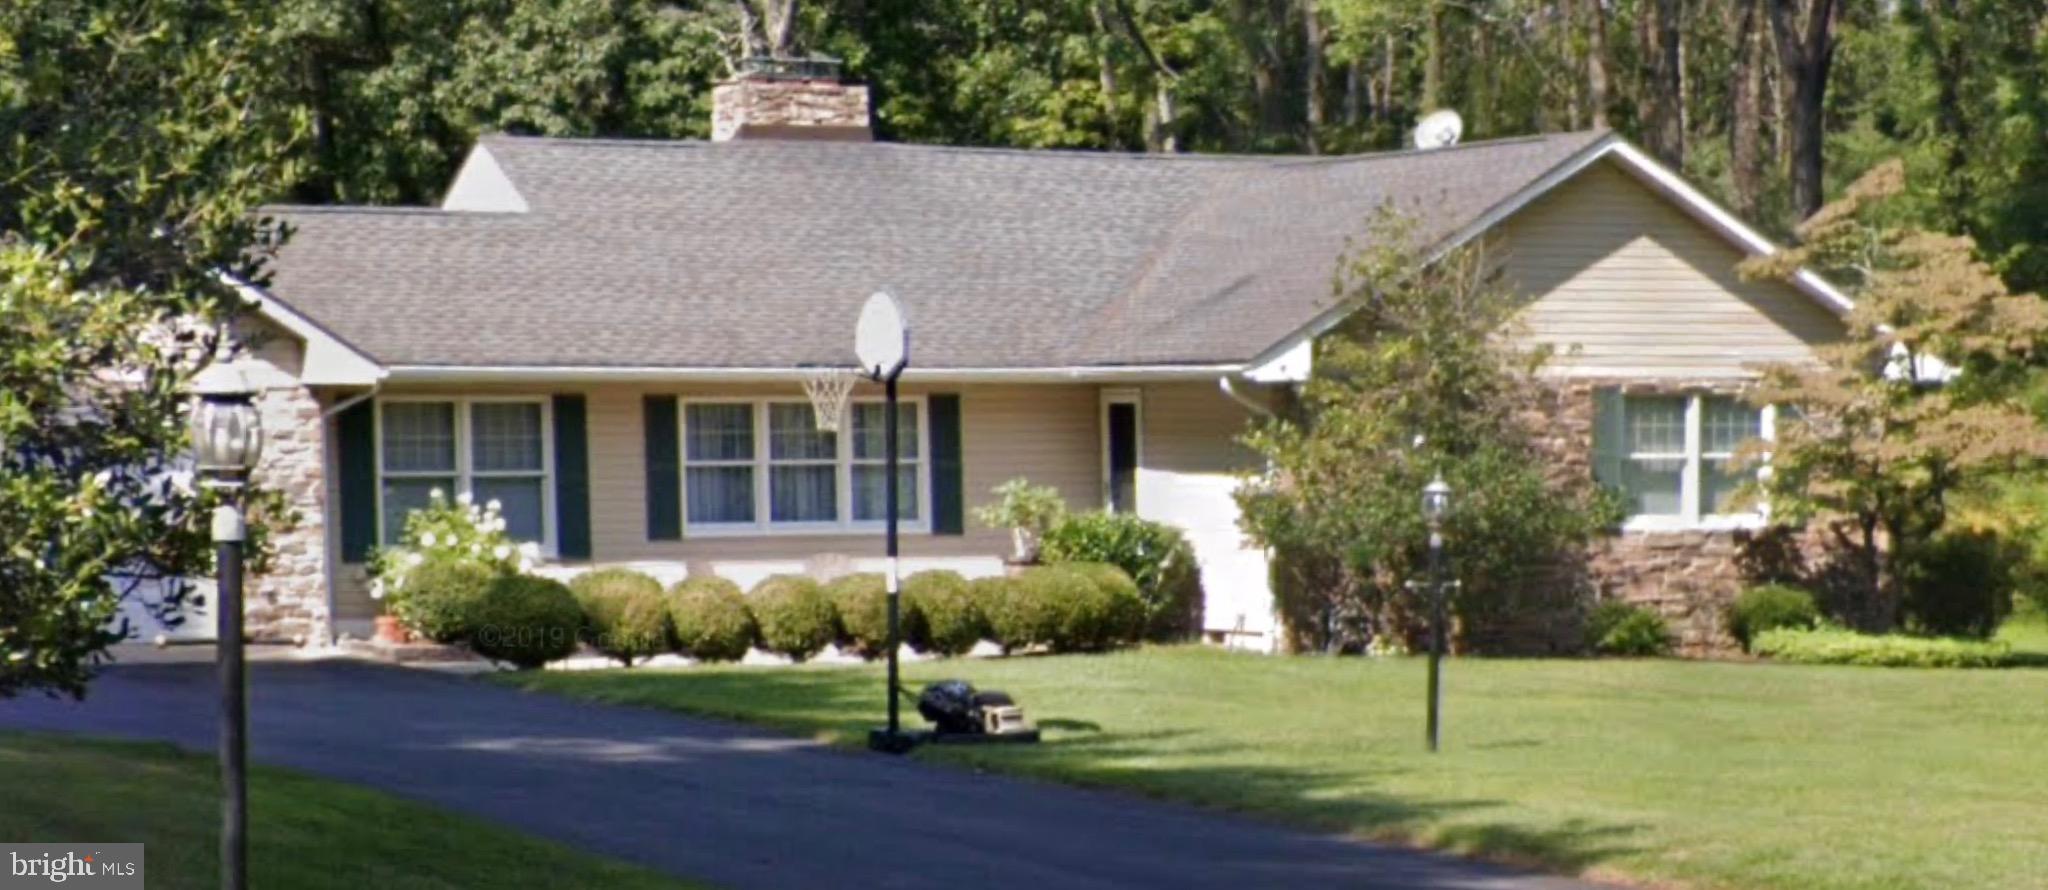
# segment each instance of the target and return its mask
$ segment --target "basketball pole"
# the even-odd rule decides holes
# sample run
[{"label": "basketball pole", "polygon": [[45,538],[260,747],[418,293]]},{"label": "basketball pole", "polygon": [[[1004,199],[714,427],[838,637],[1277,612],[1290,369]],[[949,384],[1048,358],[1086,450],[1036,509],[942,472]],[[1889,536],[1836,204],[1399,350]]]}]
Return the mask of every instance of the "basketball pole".
[{"label": "basketball pole", "polygon": [[885,487],[887,582],[887,697],[888,732],[892,739],[901,738],[898,701],[900,632],[900,594],[898,522],[899,473],[898,440],[898,379],[902,370],[900,366],[889,373],[885,385],[885,447],[887,454]]}]

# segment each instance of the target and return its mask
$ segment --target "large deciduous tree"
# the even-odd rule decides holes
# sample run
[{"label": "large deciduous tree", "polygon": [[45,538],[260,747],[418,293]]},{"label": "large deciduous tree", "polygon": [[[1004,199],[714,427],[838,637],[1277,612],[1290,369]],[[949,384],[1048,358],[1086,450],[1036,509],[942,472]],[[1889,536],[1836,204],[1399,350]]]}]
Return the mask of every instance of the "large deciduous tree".
[{"label": "large deciduous tree", "polygon": [[1802,246],[1744,264],[1745,275],[1787,278],[1805,268],[1820,270],[1850,284],[1855,301],[1844,341],[1821,349],[1819,362],[1769,367],[1751,397],[1757,404],[1782,406],[1762,488],[1775,518],[1797,524],[1818,518],[1833,529],[1860,569],[1860,620],[1879,628],[1893,623],[1900,598],[1899,559],[1913,555],[1945,528],[1957,495],[1974,482],[2048,460],[2048,430],[2012,397],[2041,365],[2048,338],[2048,305],[2035,295],[2013,295],[1968,240],[1886,220],[1886,202],[1905,191],[1904,165],[1892,161],[1871,170],[1800,227]]},{"label": "large deciduous tree", "polygon": [[1376,222],[1363,245],[1340,262],[1336,297],[1350,312],[1343,324],[1316,342],[1313,375],[1294,402],[1269,420],[1255,422],[1244,441],[1265,459],[1266,471],[1246,481],[1237,492],[1247,536],[1276,552],[1278,605],[1298,645],[1335,646],[1342,634],[1329,632],[1339,615],[1369,633],[1400,638],[1405,632],[1404,582],[1418,577],[1427,537],[1418,504],[1421,488],[1440,472],[1457,493],[1448,531],[1461,588],[1453,606],[1468,644],[1570,592],[1556,575],[1569,549],[1615,519],[1613,501],[1586,478],[1552,473],[1528,456],[1539,446],[1527,412],[1544,398],[1536,374],[1547,354],[1523,349],[1512,335],[1519,298],[1492,278],[1483,248],[1466,246],[1426,265],[1408,222],[1389,215]]},{"label": "large deciduous tree", "polygon": [[212,353],[212,328],[203,322],[223,319],[231,298],[216,272],[259,277],[260,248],[269,237],[251,210],[293,177],[292,147],[306,128],[303,114],[278,98],[288,60],[271,3],[231,0],[106,3],[83,0],[16,0],[0,6],[0,567],[0,698],[33,688],[81,694],[91,667],[111,641],[121,579],[141,574],[179,577],[207,572],[204,497],[164,472],[182,451],[183,381]]}]

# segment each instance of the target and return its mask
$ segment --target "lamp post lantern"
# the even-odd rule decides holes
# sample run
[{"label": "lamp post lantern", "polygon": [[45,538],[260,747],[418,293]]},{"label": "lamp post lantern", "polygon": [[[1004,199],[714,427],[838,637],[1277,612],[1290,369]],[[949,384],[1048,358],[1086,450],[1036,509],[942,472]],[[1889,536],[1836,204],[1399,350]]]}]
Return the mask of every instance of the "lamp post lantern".
[{"label": "lamp post lantern", "polygon": [[260,456],[262,444],[261,416],[254,403],[255,392],[241,371],[232,365],[216,362],[200,373],[191,386],[196,399],[189,418],[189,431],[194,447],[197,471],[206,486],[221,490],[224,498],[212,515],[211,530],[217,557],[217,660],[220,697],[220,762],[223,798],[220,842],[221,884],[225,890],[243,890],[247,885],[246,686],[243,644],[243,563],[246,526],[240,505],[241,493]]},{"label": "lamp post lantern", "polygon": [[898,381],[909,360],[910,331],[902,306],[887,290],[872,293],[863,309],[856,326],[856,353],[863,375],[885,386],[885,433],[886,469],[884,491],[886,522],[886,570],[887,662],[886,685],[887,728],[870,734],[870,748],[898,753],[908,750],[915,740],[901,731],[898,695],[900,634],[899,509],[899,452]]},{"label": "lamp post lantern", "polygon": [[1439,473],[1423,490],[1421,503],[1422,513],[1429,530],[1429,581],[1431,600],[1430,654],[1428,672],[1427,737],[1429,750],[1435,753],[1439,749],[1441,697],[1441,661],[1446,645],[1446,584],[1443,575],[1443,527],[1451,511],[1452,490]]}]

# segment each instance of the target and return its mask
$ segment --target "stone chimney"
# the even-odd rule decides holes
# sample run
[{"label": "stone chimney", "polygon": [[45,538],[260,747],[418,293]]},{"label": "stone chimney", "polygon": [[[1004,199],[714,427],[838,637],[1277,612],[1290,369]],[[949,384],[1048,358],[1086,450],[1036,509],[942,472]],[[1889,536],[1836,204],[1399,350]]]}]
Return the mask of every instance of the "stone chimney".
[{"label": "stone chimney", "polygon": [[871,141],[869,91],[865,85],[842,83],[839,78],[839,61],[826,58],[791,59],[758,57],[745,60],[737,77],[713,87],[712,141],[761,138],[854,141]]}]

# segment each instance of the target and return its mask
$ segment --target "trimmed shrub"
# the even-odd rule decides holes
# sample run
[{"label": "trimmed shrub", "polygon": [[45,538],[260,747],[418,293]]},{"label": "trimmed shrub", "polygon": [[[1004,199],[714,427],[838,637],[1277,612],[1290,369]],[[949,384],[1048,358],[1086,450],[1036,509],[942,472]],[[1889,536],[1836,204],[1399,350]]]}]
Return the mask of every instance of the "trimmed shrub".
[{"label": "trimmed shrub", "polygon": [[668,610],[678,650],[702,662],[739,661],[759,639],[758,625],[739,586],[728,579],[708,575],[687,578],[674,586],[667,596]]},{"label": "trimmed shrub", "polygon": [[1193,548],[1180,528],[1128,514],[1095,512],[1065,516],[1046,533],[1040,552],[1046,563],[1109,563],[1122,569],[1134,583],[1143,605],[1143,637],[1161,641],[1191,637],[1199,628],[1203,593]]},{"label": "trimmed shrub", "polygon": [[1605,602],[1595,607],[1586,619],[1586,646],[1598,654],[1624,656],[1653,656],[1667,654],[1671,647],[1670,632],[1663,618],[1651,609],[1620,602]]},{"label": "trimmed shrub", "polygon": [[904,580],[903,593],[906,602],[919,617],[917,634],[909,639],[917,650],[948,656],[963,655],[989,634],[988,621],[970,583],[956,571],[929,570],[913,574]]},{"label": "trimmed shrub", "polygon": [[1784,584],[1767,584],[1750,588],[1742,593],[1730,606],[1727,617],[1729,631],[1747,651],[1752,641],[1761,632],[1780,628],[1809,629],[1818,625],[1821,617],[1814,596],[1804,589]]},{"label": "trimmed shrub", "polygon": [[1899,611],[1902,625],[1918,633],[1941,636],[1990,637],[2011,610],[2020,564],[2018,549],[1991,533],[1947,530],[1901,554],[1898,564],[1902,593]]},{"label": "trimmed shrub", "polygon": [[1868,635],[1837,628],[1809,629],[1782,628],[1760,632],[1752,643],[1752,651],[1775,660],[1800,664],[1935,668],[1996,668],[2016,663],[2010,646],[2002,642],[1892,635]]},{"label": "trimmed shrub", "polygon": [[1144,637],[1146,629],[1147,609],[1136,584],[1126,571],[1112,563],[1066,563],[1062,567],[1087,577],[1097,585],[1100,598],[1090,603],[1093,639],[1089,641],[1089,648],[1104,648],[1133,643]]},{"label": "trimmed shrub", "polygon": [[1059,619],[1049,599],[1037,593],[1036,588],[1028,589],[1022,577],[989,577],[976,579],[970,584],[970,594],[986,617],[991,638],[1007,653],[1041,644],[1050,643],[1057,630]]},{"label": "trimmed shrub", "polygon": [[582,640],[597,650],[629,667],[637,660],[672,650],[670,618],[660,582],[646,574],[623,568],[606,568],[587,572],[572,579],[568,585],[583,612]]},{"label": "trimmed shrub", "polygon": [[1022,601],[1027,611],[1041,621],[1042,640],[1057,652],[1093,651],[1114,645],[1120,631],[1128,631],[1127,619],[1135,612],[1121,606],[1117,595],[1106,589],[1098,578],[1100,572],[1071,565],[1052,565],[1032,568],[1019,575],[1012,602]]},{"label": "trimmed shrub", "polygon": [[[858,573],[842,576],[826,584],[823,589],[838,615],[839,633],[837,640],[841,647],[867,660],[875,660],[887,654],[887,597],[885,576],[879,573]],[[915,605],[906,594],[899,602],[899,623],[900,639],[906,641],[923,636]]]},{"label": "trimmed shrub", "polygon": [[405,573],[402,588],[391,599],[390,606],[394,615],[406,626],[427,639],[444,644],[461,643],[469,633],[478,603],[493,580],[499,573],[477,561],[429,558]]},{"label": "trimmed shrub", "polygon": [[814,580],[800,575],[781,574],[767,577],[757,584],[749,596],[749,604],[758,624],[762,647],[768,651],[787,656],[798,662],[809,660],[839,637],[839,619],[833,604]]},{"label": "trimmed shrub", "polygon": [[466,639],[471,649],[486,658],[510,663],[521,669],[534,669],[574,653],[583,618],[575,597],[565,585],[552,579],[525,575],[504,575],[493,579],[477,603]]}]

